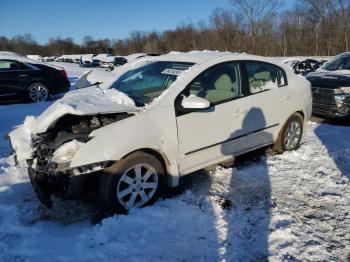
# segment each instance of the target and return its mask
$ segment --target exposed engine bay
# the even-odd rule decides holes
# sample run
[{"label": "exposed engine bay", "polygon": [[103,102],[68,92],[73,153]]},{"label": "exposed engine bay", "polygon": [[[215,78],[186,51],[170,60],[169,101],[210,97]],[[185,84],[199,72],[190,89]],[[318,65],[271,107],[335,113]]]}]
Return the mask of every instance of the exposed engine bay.
[{"label": "exposed engine bay", "polygon": [[[79,148],[90,139],[89,134],[94,130],[129,117],[134,114],[122,113],[113,113],[115,114],[92,115],[77,116],[75,115],[65,115],[52,125],[45,133],[37,134],[32,137],[32,146],[34,150],[31,160],[27,160],[28,166],[28,172],[35,191],[38,197],[43,204],[48,207],[52,207],[51,194],[63,198],[74,198],[74,195],[80,190],[73,185],[77,185],[81,188],[84,183],[81,183],[83,178],[83,174],[91,173],[99,171],[108,165],[108,162],[101,163],[97,163],[73,169],[69,168],[71,159]],[[67,144],[70,144],[68,148],[65,148]]]}]

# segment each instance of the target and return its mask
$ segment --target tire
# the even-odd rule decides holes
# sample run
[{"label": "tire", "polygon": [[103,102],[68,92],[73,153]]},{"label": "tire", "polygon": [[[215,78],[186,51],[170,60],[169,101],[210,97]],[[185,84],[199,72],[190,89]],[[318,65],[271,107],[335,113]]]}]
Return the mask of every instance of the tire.
[{"label": "tire", "polygon": [[118,213],[124,213],[133,208],[137,207],[141,207],[152,204],[162,193],[164,187],[165,173],[162,163],[154,156],[150,154],[142,152],[135,152],[125,158],[118,161],[103,171],[100,181],[99,190],[105,208],[113,210]]},{"label": "tire", "polygon": [[29,85],[29,86],[27,89],[27,98],[30,102],[34,103],[46,101],[49,99],[49,89],[43,84],[39,82],[37,82]]},{"label": "tire", "polygon": [[302,137],[303,131],[303,119],[301,115],[297,113],[294,113],[286,122],[280,132],[278,139],[274,145],[273,144],[273,148],[277,153],[282,153],[286,151],[297,150],[300,146],[300,142]]}]

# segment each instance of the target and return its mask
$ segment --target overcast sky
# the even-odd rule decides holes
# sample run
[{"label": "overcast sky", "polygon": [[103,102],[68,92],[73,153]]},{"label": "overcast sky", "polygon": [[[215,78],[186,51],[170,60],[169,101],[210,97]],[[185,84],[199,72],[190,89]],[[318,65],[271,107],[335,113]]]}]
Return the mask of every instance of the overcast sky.
[{"label": "overcast sky", "polygon": [[47,42],[49,38],[58,36],[65,37],[73,37],[76,42],[81,42],[85,35],[90,35],[96,39],[101,38],[107,38],[118,39],[127,37],[133,30],[150,31],[154,30],[161,31],[169,29],[173,29],[182,22],[197,22],[200,20],[207,20],[212,11],[216,7],[229,8],[229,0],[118,0],[0,0],[0,12],[1,16],[0,30],[0,34],[10,38],[15,35],[28,33],[32,34],[37,41],[42,44]]}]

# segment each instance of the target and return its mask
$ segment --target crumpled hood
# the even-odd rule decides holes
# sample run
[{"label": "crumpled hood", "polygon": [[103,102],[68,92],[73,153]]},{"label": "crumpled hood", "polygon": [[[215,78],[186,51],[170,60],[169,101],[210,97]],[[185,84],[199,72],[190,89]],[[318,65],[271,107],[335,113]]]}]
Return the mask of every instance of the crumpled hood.
[{"label": "crumpled hood", "polygon": [[135,105],[134,101],[125,94],[114,89],[101,89],[93,87],[82,89],[68,93],[62,98],[58,100],[42,113],[36,120],[35,127],[33,131],[34,134],[44,132],[55,122],[64,115],[68,114],[79,115],[87,115],[111,113],[128,112],[135,112],[139,110]]},{"label": "crumpled hood", "polygon": [[29,159],[32,153],[31,140],[32,135],[38,134],[44,132],[59,119],[66,114],[81,115],[88,115],[129,112],[136,112],[140,110],[135,105],[134,101],[125,94],[114,89],[101,89],[94,87],[90,87],[79,90],[70,92],[62,98],[53,103],[50,107],[45,110],[39,117],[27,116],[23,124],[14,130],[9,135],[13,148],[16,152],[19,161]]}]

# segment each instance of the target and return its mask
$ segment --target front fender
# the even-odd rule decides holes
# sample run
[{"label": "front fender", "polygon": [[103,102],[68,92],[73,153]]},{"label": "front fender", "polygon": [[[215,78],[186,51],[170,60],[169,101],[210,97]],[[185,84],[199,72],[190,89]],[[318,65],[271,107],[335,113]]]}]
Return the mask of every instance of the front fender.
[{"label": "front fender", "polygon": [[151,149],[160,153],[166,156],[168,163],[167,170],[169,174],[178,175],[178,167],[177,163],[178,151],[177,128],[175,115],[173,107],[158,109],[153,111],[145,112],[139,114],[96,130],[93,134],[93,138],[81,147],[74,157],[70,165],[71,168],[82,166],[93,163],[105,161],[117,161],[130,153],[142,149]]}]

